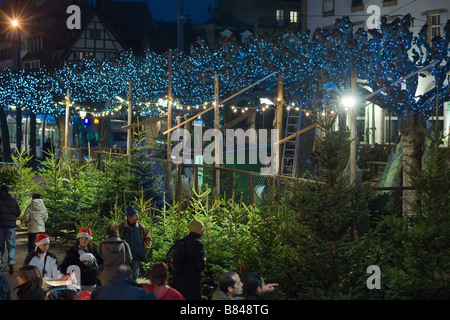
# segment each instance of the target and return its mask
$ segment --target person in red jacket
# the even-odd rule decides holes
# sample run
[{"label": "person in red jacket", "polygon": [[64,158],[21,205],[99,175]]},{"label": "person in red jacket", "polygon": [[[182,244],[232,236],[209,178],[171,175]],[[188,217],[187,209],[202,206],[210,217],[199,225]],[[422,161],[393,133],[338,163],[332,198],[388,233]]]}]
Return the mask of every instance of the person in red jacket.
[{"label": "person in red jacket", "polygon": [[168,269],[167,265],[163,262],[157,262],[152,265],[150,272],[150,284],[143,287],[143,289],[153,292],[159,300],[185,300],[182,294],[175,289],[167,285],[168,281]]}]

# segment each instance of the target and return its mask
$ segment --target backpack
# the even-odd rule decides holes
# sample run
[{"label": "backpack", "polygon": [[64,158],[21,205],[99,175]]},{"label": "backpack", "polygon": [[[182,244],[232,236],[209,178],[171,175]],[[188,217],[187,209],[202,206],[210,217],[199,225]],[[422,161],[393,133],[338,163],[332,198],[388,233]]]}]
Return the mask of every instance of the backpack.
[{"label": "backpack", "polygon": [[174,272],[181,271],[184,265],[185,250],[184,249],[184,239],[179,239],[174,243],[168,251],[165,258],[165,261],[168,267],[169,271]]}]

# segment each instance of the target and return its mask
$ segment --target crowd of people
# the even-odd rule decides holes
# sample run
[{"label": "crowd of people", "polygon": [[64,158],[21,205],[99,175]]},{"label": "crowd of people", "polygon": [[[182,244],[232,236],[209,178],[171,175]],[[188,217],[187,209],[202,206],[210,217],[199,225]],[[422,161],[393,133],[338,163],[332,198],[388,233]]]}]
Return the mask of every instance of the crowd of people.
[{"label": "crowd of people", "polygon": [[[201,221],[194,218],[186,226],[190,233],[182,239],[182,261],[178,262],[180,266],[173,270],[173,287],[169,286],[169,266],[163,261],[154,263],[150,269],[149,284],[141,286],[137,283],[141,262],[148,262],[146,253],[152,247],[152,239],[148,228],[139,221],[139,212],[131,205],[126,208],[126,219],[118,225],[112,224],[106,228],[106,239],[97,246],[93,245],[92,231],[88,228],[79,228],[74,245],[68,249],[60,265],[56,255],[49,250],[51,241],[45,230],[45,224],[48,218],[48,213],[41,195],[35,193],[22,218],[27,225],[28,239],[28,253],[23,264],[18,270],[17,285],[14,289],[18,300],[44,300],[51,287],[48,283],[63,283],[67,285],[67,281],[77,285],[76,295],[71,298],[81,300],[202,300],[202,286],[206,263],[205,250],[201,239],[206,229]],[[15,247],[15,235],[16,221],[21,213],[16,199],[12,197],[7,186],[3,185],[0,189],[0,243],[1,271],[7,270],[12,275],[16,266]],[[245,290],[238,274],[234,272],[225,272],[218,278],[218,286],[211,299],[216,300],[238,300],[242,299],[255,300],[264,299],[264,295],[273,291],[277,283],[266,284],[261,276],[253,273],[247,274]],[[0,300],[10,300],[12,294],[8,281],[0,271]],[[78,273],[79,277],[71,277]]]}]

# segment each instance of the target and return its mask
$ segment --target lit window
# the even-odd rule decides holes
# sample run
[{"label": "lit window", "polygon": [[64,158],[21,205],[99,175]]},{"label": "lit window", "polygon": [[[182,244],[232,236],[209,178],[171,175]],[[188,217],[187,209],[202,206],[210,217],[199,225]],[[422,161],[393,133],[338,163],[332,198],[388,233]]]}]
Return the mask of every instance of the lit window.
[{"label": "lit window", "polygon": [[296,11],[290,11],[290,23],[298,23],[298,12]]},{"label": "lit window", "polygon": [[278,22],[283,21],[284,21],[284,10],[280,9],[277,9],[276,12],[276,19]]},{"label": "lit window", "polygon": [[440,28],[441,30],[440,21],[440,14],[433,14],[435,15],[431,15],[431,37],[438,36],[436,35],[440,35]]}]

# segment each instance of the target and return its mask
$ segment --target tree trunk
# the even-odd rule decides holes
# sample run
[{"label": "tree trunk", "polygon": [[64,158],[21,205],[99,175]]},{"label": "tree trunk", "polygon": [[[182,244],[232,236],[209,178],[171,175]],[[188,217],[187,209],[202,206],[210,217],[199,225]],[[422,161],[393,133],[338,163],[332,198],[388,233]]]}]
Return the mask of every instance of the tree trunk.
[{"label": "tree trunk", "polygon": [[[401,136],[401,141],[403,145],[403,186],[408,187],[412,185],[410,176],[411,174],[411,169],[421,170],[421,161],[423,153],[422,147],[424,142],[425,134],[423,124],[423,117],[421,114],[408,112],[406,116],[399,117],[399,128]],[[404,190],[403,192],[402,213],[405,218],[412,215],[413,213],[412,209],[417,201],[417,194],[416,190]]]},{"label": "tree trunk", "polygon": [[59,147],[60,155],[61,156],[65,155],[64,149],[65,145],[65,134],[66,130],[65,125],[65,116],[63,115],[58,115],[57,118],[56,118],[59,131],[59,146],[58,146],[53,147],[56,148],[52,151],[56,152],[54,151]]},{"label": "tree trunk", "polygon": [[29,152],[29,156],[32,156],[31,157],[29,164],[33,167],[31,168],[36,169],[36,140],[37,138],[36,133],[37,119],[36,114],[32,112],[31,114],[30,112],[30,120],[29,141],[29,148],[30,146]]},{"label": "tree trunk", "polygon": [[3,149],[3,161],[6,162],[12,162],[11,155],[10,142],[10,138],[7,123],[7,117],[5,111],[4,106],[0,108],[0,123],[1,127],[2,137],[1,145]]}]

